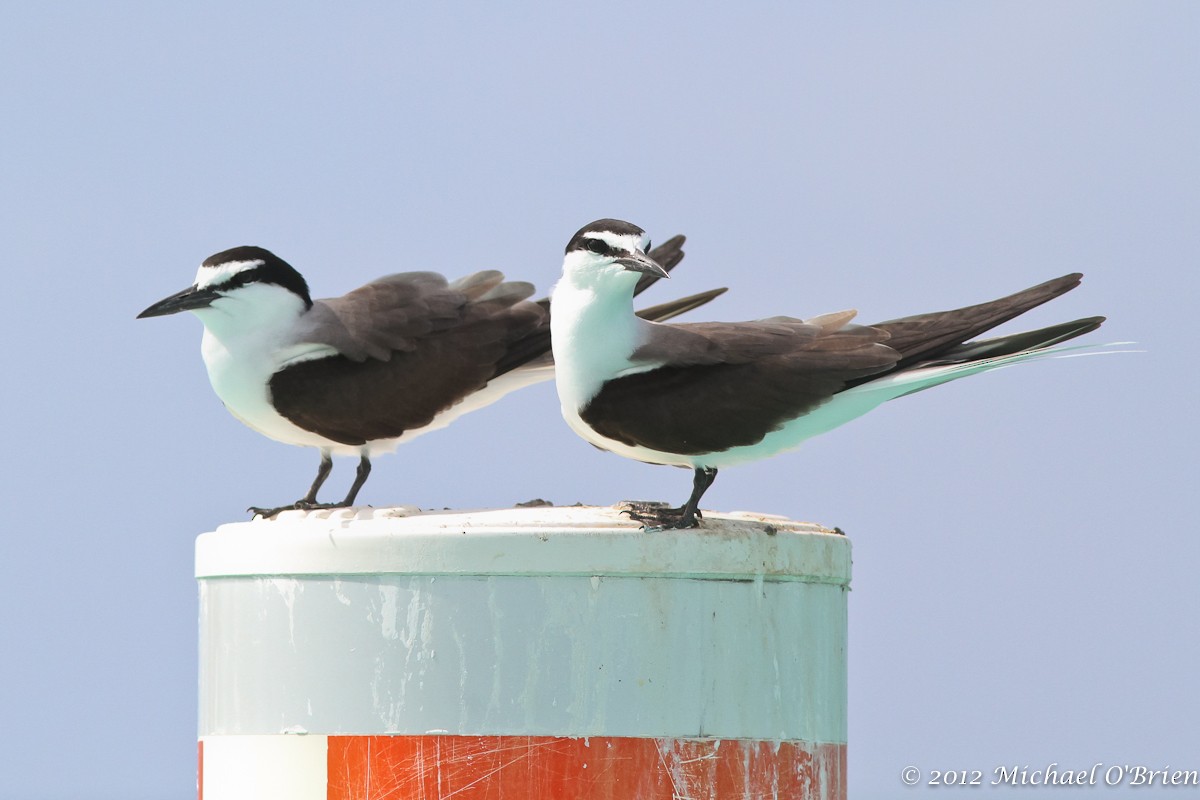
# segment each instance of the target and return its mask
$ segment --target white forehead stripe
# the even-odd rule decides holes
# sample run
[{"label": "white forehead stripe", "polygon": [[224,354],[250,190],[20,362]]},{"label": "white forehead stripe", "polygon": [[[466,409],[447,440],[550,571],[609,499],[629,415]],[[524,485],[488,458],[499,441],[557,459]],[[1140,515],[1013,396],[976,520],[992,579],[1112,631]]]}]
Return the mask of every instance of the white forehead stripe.
[{"label": "white forehead stripe", "polygon": [[259,259],[226,262],[217,266],[201,266],[198,270],[195,281],[195,287],[200,288],[220,284],[237,274],[263,265],[266,261]]},{"label": "white forehead stripe", "polygon": [[620,234],[608,231],[590,231],[584,234],[582,238],[596,239],[604,242],[614,248],[627,250],[644,249],[649,242],[648,236],[644,235],[637,237],[631,234]]}]

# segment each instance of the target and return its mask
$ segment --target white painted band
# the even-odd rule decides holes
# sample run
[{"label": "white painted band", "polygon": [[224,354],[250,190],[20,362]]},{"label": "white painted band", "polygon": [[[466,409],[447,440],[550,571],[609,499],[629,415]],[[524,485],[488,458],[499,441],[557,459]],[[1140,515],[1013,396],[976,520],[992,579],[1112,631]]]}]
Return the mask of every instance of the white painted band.
[{"label": "white painted band", "polygon": [[473,512],[415,512],[404,509],[351,509],[321,513],[286,512],[274,520],[227,524],[197,538],[195,576],[375,574],[446,575],[578,575],[688,577],[782,580],[848,584],[850,576],[850,547],[847,539],[819,526],[759,515],[710,513],[701,529],[648,533],[614,508],[569,507],[508,509]]},{"label": "white painted band", "polygon": [[200,739],[203,752],[200,774],[201,800],[327,800],[327,738],[323,736],[276,736],[209,737]]}]

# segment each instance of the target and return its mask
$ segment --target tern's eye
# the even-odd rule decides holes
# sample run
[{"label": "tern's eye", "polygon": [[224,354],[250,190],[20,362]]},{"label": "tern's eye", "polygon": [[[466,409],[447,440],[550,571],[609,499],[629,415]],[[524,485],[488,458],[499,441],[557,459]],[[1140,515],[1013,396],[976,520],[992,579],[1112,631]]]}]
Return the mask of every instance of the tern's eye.
[{"label": "tern's eye", "polygon": [[653,248],[651,240],[647,240],[645,245],[642,249],[642,253],[649,253]]},{"label": "tern's eye", "polygon": [[591,252],[601,255],[612,255],[612,248],[605,241],[595,238],[587,238],[585,241],[585,248]]}]

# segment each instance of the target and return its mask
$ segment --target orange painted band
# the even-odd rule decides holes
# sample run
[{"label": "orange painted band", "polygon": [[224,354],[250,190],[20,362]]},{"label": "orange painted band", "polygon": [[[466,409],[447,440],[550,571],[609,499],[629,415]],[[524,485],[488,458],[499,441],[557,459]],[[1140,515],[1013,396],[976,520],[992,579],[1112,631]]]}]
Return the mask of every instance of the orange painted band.
[{"label": "orange painted band", "polygon": [[846,745],[732,740],[657,739],[617,737],[566,738],[541,736],[328,736],[328,800],[507,800],[670,800],[681,797],[696,800],[783,798],[790,800],[841,800],[845,799]]}]

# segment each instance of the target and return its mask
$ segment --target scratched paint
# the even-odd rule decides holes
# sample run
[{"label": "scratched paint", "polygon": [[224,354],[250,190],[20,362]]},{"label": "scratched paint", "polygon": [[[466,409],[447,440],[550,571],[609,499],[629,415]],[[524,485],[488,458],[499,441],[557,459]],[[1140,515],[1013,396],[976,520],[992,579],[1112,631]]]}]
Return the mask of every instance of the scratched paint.
[{"label": "scratched paint", "polygon": [[552,737],[461,737],[445,736],[399,737],[345,736],[328,738],[328,800],[554,800],[569,798],[580,800],[834,800],[845,797],[845,745],[827,744],[595,737],[588,739]]}]

